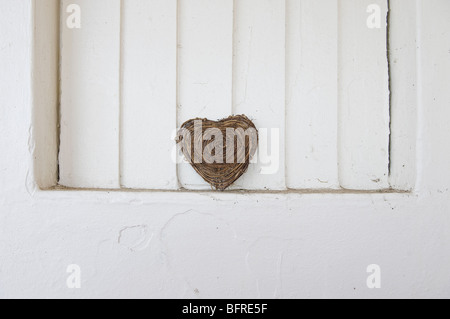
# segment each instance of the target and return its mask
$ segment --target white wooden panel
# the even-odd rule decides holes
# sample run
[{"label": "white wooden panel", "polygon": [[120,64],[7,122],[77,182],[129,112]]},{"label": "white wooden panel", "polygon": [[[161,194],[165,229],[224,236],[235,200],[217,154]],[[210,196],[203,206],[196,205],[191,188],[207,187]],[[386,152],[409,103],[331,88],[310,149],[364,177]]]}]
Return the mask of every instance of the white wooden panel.
[{"label": "white wooden panel", "polygon": [[[178,44],[178,124],[182,125],[187,120],[198,117],[216,120],[227,117],[232,113],[232,64],[233,30],[233,0],[179,0]],[[209,185],[200,177],[188,163],[179,164],[178,171],[180,184],[187,189],[210,189]]]},{"label": "white wooden panel", "polygon": [[[265,164],[260,161],[254,165],[250,165],[247,174],[240,179],[233,188],[278,190],[286,188],[285,179],[285,83],[285,1],[275,0],[236,0],[234,45],[233,110],[234,114],[244,114],[254,121],[260,132],[260,141],[259,156],[261,160],[261,153],[271,153],[266,151],[261,146],[264,142],[264,129],[277,129],[279,136],[271,149],[273,157],[270,163]],[[269,142],[272,136],[268,135]]]},{"label": "white wooden panel", "polygon": [[176,0],[123,0],[122,9],[122,89],[121,138],[121,180],[122,186],[127,188],[166,189],[174,189],[178,187],[176,164],[171,157],[171,153],[174,143],[172,136],[173,132],[176,128],[176,69],[177,7]]},{"label": "white wooden panel", "polygon": [[287,0],[287,61],[286,65],[287,75],[287,151],[286,156],[287,166],[287,184],[290,189],[307,189],[338,188],[337,128],[338,108],[338,80],[337,65],[338,51],[337,47],[338,35],[338,2],[334,0]]},{"label": "white wooden panel", "polygon": [[[61,139],[60,162],[60,184],[69,187],[106,188],[115,188],[119,186],[119,75],[120,33],[120,0],[63,0],[62,5],[62,35],[61,98]],[[81,29],[71,29],[66,26],[67,15],[66,10],[69,4],[79,5],[81,9]]]},{"label": "white wooden panel", "polygon": [[[450,0],[417,0],[417,22],[418,52],[417,56],[418,66],[418,127],[417,152],[418,156],[417,167],[418,176],[416,188],[421,194],[435,194],[442,197],[447,202],[440,202],[433,199],[433,203],[437,203],[447,214],[449,205],[450,173],[448,167],[450,160],[449,126],[450,110],[450,92],[449,88],[450,78]],[[447,235],[448,214],[440,226],[444,227]],[[433,209],[428,209],[427,212],[435,213]]]},{"label": "white wooden panel", "polygon": [[[386,28],[387,0],[340,0],[340,11],[339,76],[339,102],[340,106],[339,117],[339,161],[340,181],[342,188],[365,190],[388,188],[389,138],[389,97]],[[368,19],[374,12],[368,13],[367,9],[378,5],[380,14],[380,28],[369,28],[367,23]]]},{"label": "white wooden panel", "polygon": [[392,188],[400,190],[410,190],[414,188],[416,177],[416,147],[417,125],[417,74],[416,63],[417,55],[416,28],[410,27],[416,23],[416,6],[411,4],[411,0],[390,0],[390,44],[391,96],[391,151],[390,158],[391,178],[390,180]]}]

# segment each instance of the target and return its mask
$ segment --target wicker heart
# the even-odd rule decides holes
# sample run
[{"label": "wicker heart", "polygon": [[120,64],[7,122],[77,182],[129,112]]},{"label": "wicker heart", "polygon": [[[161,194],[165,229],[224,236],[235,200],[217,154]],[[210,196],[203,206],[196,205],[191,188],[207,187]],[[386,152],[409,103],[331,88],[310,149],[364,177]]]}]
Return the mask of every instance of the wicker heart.
[{"label": "wicker heart", "polygon": [[244,115],[230,117],[219,121],[213,121],[206,119],[193,119],[186,122],[182,125],[178,133],[177,142],[182,147],[182,151],[186,159],[200,176],[213,187],[218,190],[223,191],[231,185],[237,180],[247,171],[251,159],[254,155],[257,149],[258,143],[258,132],[253,122]]}]

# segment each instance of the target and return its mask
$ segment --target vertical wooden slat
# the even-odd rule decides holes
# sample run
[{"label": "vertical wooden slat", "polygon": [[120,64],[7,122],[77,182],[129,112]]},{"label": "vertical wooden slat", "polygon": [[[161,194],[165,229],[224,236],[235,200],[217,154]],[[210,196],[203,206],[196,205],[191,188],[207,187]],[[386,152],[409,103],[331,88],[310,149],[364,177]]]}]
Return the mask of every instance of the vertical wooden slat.
[{"label": "vertical wooden slat", "polygon": [[[286,188],[285,177],[285,57],[285,1],[273,0],[237,0],[235,5],[234,55],[233,98],[233,110],[235,114],[244,114],[253,120],[260,132],[259,162],[250,166],[246,175],[237,182],[234,188],[266,190],[278,190]],[[267,129],[270,134],[273,128],[277,131],[274,145],[269,145],[269,151],[265,151],[264,142],[265,137],[271,142],[272,135],[266,134],[263,129]],[[269,159],[261,158],[262,153],[273,156],[269,164]]]},{"label": "vertical wooden slat", "polygon": [[36,183],[43,189],[52,187],[57,184],[58,150],[58,145],[59,137],[57,132],[59,92],[58,93],[59,70],[59,28],[60,0],[34,0],[35,12],[34,51],[34,70],[33,74],[34,108],[33,116],[35,129],[33,133],[36,141],[34,169]]},{"label": "vertical wooden slat", "polygon": [[337,71],[338,11],[338,2],[334,0],[287,0],[287,61],[286,66],[287,76],[287,183],[289,188],[296,189],[307,189],[338,188],[337,128],[338,108],[337,99],[338,75]]},{"label": "vertical wooden slat", "polygon": [[415,187],[416,173],[416,147],[417,125],[417,71],[416,64],[417,54],[416,27],[416,6],[412,4],[410,0],[390,0],[390,40],[391,100],[391,148],[390,161],[391,175],[390,182],[392,188],[400,190],[411,190]]},{"label": "vertical wooden slat", "polygon": [[121,137],[121,178],[122,186],[126,188],[159,189],[176,189],[178,185],[176,169],[176,164],[171,157],[171,151],[175,144],[172,134],[176,127],[176,74],[177,0],[122,0],[122,88]]},{"label": "vertical wooden slat", "polygon": [[[418,109],[417,160],[417,184],[415,188],[418,194],[435,194],[436,198],[433,202],[446,210],[448,203],[440,202],[439,198],[449,201],[449,190],[450,170],[447,170],[450,152],[449,136],[450,98],[449,86],[450,80],[450,2],[446,0],[416,0],[417,22],[417,48]],[[447,226],[447,218],[438,228]]]},{"label": "vertical wooden slat", "polygon": [[[339,5],[340,12],[339,29],[340,36],[339,49],[339,160],[340,183],[342,187],[348,189],[370,190],[388,188],[388,179],[389,151],[389,107],[388,72],[386,31],[387,0],[340,0]],[[376,5],[380,10],[380,28],[369,28],[367,23],[368,17],[377,12]],[[368,8],[375,11],[368,12]]]},{"label": "vertical wooden slat", "polygon": [[[120,45],[120,0],[62,0],[62,44],[61,55],[62,59],[61,72],[61,139],[60,162],[60,185],[72,187],[95,188],[119,188],[119,67]],[[81,11],[81,28],[70,29],[65,22],[69,15],[66,11],[70,4],[80,5]]]},{"label": "vertical wooden slat", "polygon": [[[232,57],[233,35],[233,0],[178,0],[178,7],[178,103],[178,122],[179,126],[189,119],[200,117],[215,120],[229,116],[232,110]],[[209,185],[205,182],[201,178],[188,163],[181,163],[178,168],[179,179],[181,186],[187,189],[210,189]]]}]

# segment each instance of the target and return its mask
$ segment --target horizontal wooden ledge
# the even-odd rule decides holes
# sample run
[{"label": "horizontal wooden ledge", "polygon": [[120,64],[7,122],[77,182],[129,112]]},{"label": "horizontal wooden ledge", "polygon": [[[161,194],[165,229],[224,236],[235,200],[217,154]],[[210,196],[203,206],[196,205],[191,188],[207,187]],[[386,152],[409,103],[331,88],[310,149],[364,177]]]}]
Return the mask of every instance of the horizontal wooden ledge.
[{"label": "horizontal wooden ledge", "polygon": [[218,195],[223,194],[229,194],[248,195],[253,194],[257,195],[274,194],[413,194],[413,191],[408,191],[392,189],[370,190],[333,189],[306,189],[296,190],[292,189],[284,190],[239,190],[227,190],[222,192],[211,190],[190,190],[182,188],[176,190],[144,189],[131,189],[127,188],[109,189],[79,188],[72,188],[58,185],[58,186],[40,190],[45,191],[58,191],[81,192],[99,192],[132,193],[160,193],[201,194],[214,194]]}]

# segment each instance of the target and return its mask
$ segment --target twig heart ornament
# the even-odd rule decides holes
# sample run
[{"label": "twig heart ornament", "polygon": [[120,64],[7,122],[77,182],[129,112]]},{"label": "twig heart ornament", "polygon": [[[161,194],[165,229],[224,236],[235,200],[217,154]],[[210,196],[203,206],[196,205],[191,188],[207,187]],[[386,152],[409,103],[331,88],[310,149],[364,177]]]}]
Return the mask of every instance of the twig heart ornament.
[{"label": "twig heart ornament", "polygon": [[222,191],[226,189],[241,177],[247,170],[251,160],[256,152],[258,145],[258,131],[252,121],[245,115],[233,116],[218,121],[214,121],[199,118],[190,120],[184,123],[178,132],[176,140],[184,156],[198,174],[215,189]]}]

